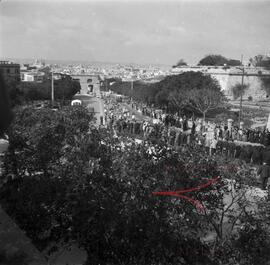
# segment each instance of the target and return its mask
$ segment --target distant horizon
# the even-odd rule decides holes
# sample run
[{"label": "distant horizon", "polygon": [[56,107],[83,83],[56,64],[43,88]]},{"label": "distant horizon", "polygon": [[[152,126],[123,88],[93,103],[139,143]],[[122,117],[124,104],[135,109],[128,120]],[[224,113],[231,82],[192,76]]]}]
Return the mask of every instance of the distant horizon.
[{"label": "distant horizon", "polygon": [[16,63],[16,61],[30,61],[34,62],[36,60],[44,60],[46,65],[47,62],[52,62],[77,63],[84,64],[91,63],[110,64],[118,64],[129,65],[127,64],[134,65],[140,65],[149,66],[153,65],[154,66],[159,66],[157,65],[163,66],[172,67],[172,65],[168,65],[159,63],[145,63],[127,62],[112,62],[98,61],[93,61],[74,59],[48,59],[40,57],[34,58],[26,58],[8,57],[1,57],[0,60],[5,61],[11,61]]},{"label": "distant horizon", "polygon": [[1,0],[0,5],[0,57],[13,58],[54,58],[58,61],[73,57],[72,61],[101,62],[110,63],[173,66],[182,58],[190,65],[196,65],[200,59],[209,54],[219,54],[230,59],[240,60],[243,53],[245,61],[258,54],[270,54],[270,0],[259,1],[253,0],[245,1],[207,0],[203,1],[193,0],[155,1],[100,1],[50,0],[42,1],[20,0]]},{"label": "distant horizon", "polygon": [[[72,63],[85,64],[97,63],[98,64],[110,64],[114,65],[118,64],[129,65],[133,65],[152,66],[161,66],[172,67],[178,63],[176,61],[175,64],[171,65],[159,63],[147,63],[127,62],[123,62],[117,61],[119,62],[99,61],[100,60],[93,61],[82,59],[84,60],[76,59],[48,59],[40,57],[32,58],[7,57],[0,57],[0,60],[5,61],[17,62],[21,63],[25,61],[25,62],[29,62],[29,61],[33,62],[36,60],[44,60],[46,65],[47,64],[52,64],[63,63],[68,64]],[[200,60],[204,58],[206,55],[199,59],[197,63],[193,64],[191,64],[185,61],[186,62],[188,66],[197,66]],[[243,62],[246,63],[248,62],[250,58],[244,58]],[[241,59],[229,58],[221,54],[219,55],[223,56],[228,59],[233,59],[241,61],[239,60]],[[269,56],[269,54],[259,54],[262,55]],[[256,53],[253,57],[257,55],[260,55]],[[210,55],[214,55],[212,54],[207,54]]]}]

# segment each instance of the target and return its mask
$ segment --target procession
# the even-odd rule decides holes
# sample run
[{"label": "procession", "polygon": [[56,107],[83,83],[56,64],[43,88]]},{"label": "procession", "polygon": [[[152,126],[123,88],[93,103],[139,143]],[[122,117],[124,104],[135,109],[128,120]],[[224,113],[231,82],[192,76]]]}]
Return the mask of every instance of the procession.
[{"label": "procession", "polygon": [[200,118],[195,118],[179,117],[176,113],[175,115],[163,113],[159,111],[143,109],[138,108],[135,103],[129,104],[129,100],[122,102],[113,101],[113,96],[105,99],[106,112],[105,120],[110,128],[115,130],[120,135],[127,135],[147,141],[152,140],[156,143],[166,144],[176,149],[176,150],[182,146],[198,145],[206,154],[213,155],[221,155],[233,159],[240,159],[246,162],[257,166],[265,163],[270,165],[270,134],[267,128],[261,130],[244,128],[243,123],[238,127],[233,125],[233,121],[230,119],[222,124],[217,124],[205,121]]}]

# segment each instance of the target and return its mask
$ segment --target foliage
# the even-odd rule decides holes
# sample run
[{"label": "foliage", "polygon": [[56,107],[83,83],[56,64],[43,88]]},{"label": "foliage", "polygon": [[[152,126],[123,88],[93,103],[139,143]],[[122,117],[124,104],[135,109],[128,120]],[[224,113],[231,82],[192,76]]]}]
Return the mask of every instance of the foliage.
[{"label": "foliage", "polygon": [[4,250],[5,249],[0,249],[0,264],[7,265],[28,265],[30,260],[26,253],[25,253],[21,251],[12,251],[12,252]]},{"label": "foliage", "polygon": [[[193,174],[195,169],[182,170],[181,175],[175,175],[178,166],[184,162],[176,153],[163,151],[155,160],[147,151],[147,147],[132,145],[124,151],[119,150],[121,145],[106,132],[99,134],[94,128],[88,133],[88,127],[84,125],[87,119],[82,120],[81,109],[66,110],[66,113],[41,110],[35,113],[30,108],[18,111],[10,132],[10,153],[6,156],[5,171],[6,177],[12,175],[1,188],[1,203],[6,210],[27,233],[39,249],[45,249],[54,242],[59,243],[74,240],[89,254],[87,264],[151,264],[155,263],[170,264],[194,264],[199,260],[208,260],[207,255],[208,247],[201,242],[198,233],[202,224],[194,206],[184,201],[180,203],[169,198],[154,197],[151,192],[157,190],[184,188],[200,182],[199,175],[207,179],[218,172],[213,171],[210,175],[201,167],[196,178]],[[197,165],[205,165],[205,161],[197,161]],[[207,194],[209,201],[215,194]],[[191,255],[195,248],[197,255]],[[214,163],[210,168],[215,168]],[[111,143],[111,147],[106,143]],[[166,168],[171,170],[161,170]]]},{"label": "foliage", "polygon": [[229,59],[226,58],[221,55],[207,55],[199,61],[198,65],[213,66],[224,66],[225,64],[229,66],[237,66],[241,65],[241,62],[239,60]]},{"label": "foliage", "polygon": [[191,107],[203,114],[203,118],[205,119],[205,114],[211,110],[215,110],[221,107],[225,101],[225,98],[222,92],[214,89],[208,88],[203,89],[199,90],[201,91],[191,90],[188,93],[188,97]]},{"label": "foliage", "polygon": [[6,79],[5,84],[9,98],[9,99],[11,106],[12,107],[16,107],[14,106],[21,105],[24,101],[24,93],[21,91],[20,84],[18,81],[12,80],[7,80]]},{"label": "foliage", "polygon": [[[22,82],[21,85],[21,89],[24,94],[25,99],[28,100],[47,100],[51,98],[51,80],[48,79],[41,83],[35,82]],[[72,80],[68,78],[65,78],[61,80],[54,80],[54,93],[55,99],[63,100],[70,99],[78,92],[80,91],[80,83],[76,81]]]},{"label": "foliage", "polygon": [[9,103],[8,89],[5,83],[2,75],[0,71],[0,138],[2,135],[6,130],[11,122],[13,115],[11,110],[10,101]]},{"label": "foliage", "polygon": [[249,59],[250,62],[253,66],[258,67],[262,67],[268,69],[270,68],[270,58],[267,56],[261,55],[258,55],[254,56],[255,57]]},{"label": "foliage", "polygon": [[184,113],[190,112],[195,110],[190,103],[188,95],[190,91],[194,91],[194,93],[200,95],[202,90],[209,88],[217,91],[221,89],[217,81],[209,76],[199,72],[194,72],[190,71],[179,75],[165,77],[164,80],[154,84],[144,84],[140,82],[135,82],[133,90],[131,90],[130,83],[124,82],[120,83],[116,83],[111,86],[111,90],[117,93],[122,94],[134,98],[134,99],[149,105],[154,105],[158,108],[165,109],[170,112],[180,111]]},{"label": "foliage", "polygon": [[180,59],[177,63],[177,64],[172,67],[174,68],[183,66],[187,66],[187,63],[183,60],[185,59]]},{"label": "foliage", "polygon": [[270,214],[269,203],[268,201],[262,200],[258,205],[259,210],[255,213],[251,213],[244,215],[241,219],[242,225],[238,231],[238,237],[234,238],[232,244],[235,249],[235,252],[239,255],[235,255],[240,263],[249,265],[258,264],[266,265],[269,264],[270,256],[270,249],[269,245],[270,241],[270,227],[269,218]]},{"label": "foliage", "polygon": [[[111,133],[105,129],[99,130],[90,127],[91,118],[83,107],[70,107],[56,112],[49,110],[18,109],[13,123],[10,129],[10,149],[5,158],[5,183],[0,190],[1,204],[33,241],[39,249],[46,249],[50,252],[56,250],[70,241],[74,241],[87,252],[87,264],[181,264],[185,265],[206,264],[227,264],[232,255],[237,253],[245,260],[249,259],[249,255],[241,246],[234,250],[234,229],[246,213],[245,189],[240,180],[245,175],[235,167],[230,173],[239,177],[239,182],[229,182],[219,167],[225,162],[207,156],[196,146],[182,149],[176,152],[166,145],[161,146],[148,144],[139,145],[127,140],[114,138]],[[195,205],[186,200],[177,198],[153,196],[152,191],[172,191],[190,188],[203,184],[217,176],[221,177],[218,182],[199,191],[185,194],[203,204],[204,208],[196,209]],[[232,223],[231,232],[227,233],[224,225],[229,219]],[[232,203],[224,205],[224,194],[232,197]],[[210,235],[214,235],[213,242],[205,239]],[[241,212],[235,212],[235,205],[240,206]]]},{"label": "foliage", "polygon": [[269,77],[261,76],[260,79],[262,83],[263,87],[267,94],[268,95],[270,95],[270,79]]},{"label": "foliage", "polygon": [[244,83],[242,87],[242,84],[238,83],[232,87],[233,98],[236,99],[238,99],[241,95],[242,93],[242,97],[243,96],[245,92],[249,87],[249,85],[245,84]]}]

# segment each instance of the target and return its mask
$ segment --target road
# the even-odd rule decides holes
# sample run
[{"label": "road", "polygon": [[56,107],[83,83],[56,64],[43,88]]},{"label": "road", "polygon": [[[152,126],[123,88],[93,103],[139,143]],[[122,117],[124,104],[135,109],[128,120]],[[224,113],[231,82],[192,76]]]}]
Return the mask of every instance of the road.
[{"label": "road", "polygon": [[101,118],[103,121],[103,125],[105,121],[104,120],[105,115],[104,110],[104,103],[101,97],[101,94],[100,87],[96,86],[94,87],[93,94],[91,95],[87,94],[87,84],[85,83],[81,83],[81,94],[77,94],[72,98],[82,100],[83,104],[84,105],[89,108],[94,108],[95,116],[97,125],[101,125]]},{"label": "road", "polygon": [[[261,109],[267,111],[269,111],[270,113],[270,103],[268,102],[257,103],[251,102],[244,102],[243,101],[242,106],[245,107],[253,109],[259,109],[257,110]],[[228,102],[232,105],[238,108],[239,108],[240,103],[238,102],[240,101],[230,101],[232,102]]]}]

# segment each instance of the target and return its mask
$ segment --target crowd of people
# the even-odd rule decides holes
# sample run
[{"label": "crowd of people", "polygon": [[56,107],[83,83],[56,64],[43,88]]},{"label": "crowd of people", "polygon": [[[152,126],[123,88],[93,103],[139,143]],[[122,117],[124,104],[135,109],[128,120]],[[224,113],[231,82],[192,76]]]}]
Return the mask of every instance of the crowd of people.
[{"label": "crowd of people", "polygon": [[178,128],[182,128],[183,132],[193,128],[193,131],[198,126],[197,131],[203,129],[204,127],[206,131],[210,127],[214,127],[216,130],[220,138],[234,141],[234,140],[253,143],[259,143],[265,146],[270,145],[270,133],[268,129],[260,130],[259,129],[243,128],[243,126],[233,126],[228,130],[227,123],[219,124],[211,122],[204,122],[200,119],[196,119],[192,118],[188,119],[185,116],[181,116],[177,113],[173,114],[167,114],[163,111],[148,107],[142,104],[136,103],[132,103],[132,107],[137,111],[153,119],[159,120],[163,122],[167,126],[174,126]]},{"label": "crowd of people", "polygon": [[[155,143],[164,143],[177,149],[181,146],[186,145],[199,145],[207,154],[212,155],[219,154],[231,158],[237,158],[243,160],[247,163],[251,163],[259,165],[266,163],[270,165],[270,134],[268,130],[259,131],[259,130],[246,129],[228,124],[217,124],[210,122],[204,122],[200,119],[181,117],[178,115],[167,114],[159,110],[157,111],[131,102],[131,109],[123,108],[123,105],[107,97],[105,104],[106,108],[106,115],[105,119],[111,128],[119,134],[133,135],[138,138],[149,140]],[[142,120],[136,119],[135,113],[144,115],[146,118]]]}]

